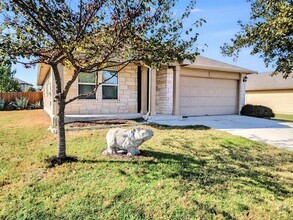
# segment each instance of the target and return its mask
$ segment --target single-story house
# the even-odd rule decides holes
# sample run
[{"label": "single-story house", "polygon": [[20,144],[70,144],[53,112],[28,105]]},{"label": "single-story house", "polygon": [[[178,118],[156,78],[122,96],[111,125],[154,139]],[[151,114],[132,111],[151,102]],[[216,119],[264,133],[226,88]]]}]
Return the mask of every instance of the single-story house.
[{"label": "single-story house", "polygon": [[[95,94],[85,99],[79,99],[67,105],[65,111],[66,117],[66,121],[74,120],[80,120],[85,117],[92,118],[104,116],[110,118],[133,118],[148,115],[153,117],[157,115],[193,116],[212,115],[239,114],[240,110],[245,102],[245,81],[247,74],[257,73],[256,72],[204,57],[198,56],[194,63],[184,62],[182,64],[164,65],[158,70],[152,69],[146,65],[138,64],[133,63],[124,68],[118,75],[99,87]],[[53,119],[56,115],[55,90],[54,78],[52,71],[48,65],[39,64],[37,85],[42,87],[44,98],[44,109]],[[72,86],[68,95],[68,99],[90,91],[95,87],[95,74],[85,73],[81,73],[76,81]],[[60,65],[62,84],[64,85],[72,76],[73,70]],[[110,69],[98,72],[98,81],[100,82],[112,75],[115,69]]]},{"label": "single-story house", "polygon": [[21,90],[24,91],[26,90],[26,88],[34,86],[32,84],[24,81],[18,78],[14,77],[15,80],[20,83],[21,87]]},{"label": "single-story house", "polygon": [[249,74],[247,83],[246,92],[246,104],[263,105],[269,107],[276,113],[283,114],[293,114],[293,79],[291,74],[287,79],[283,78],[282,74],[279,74],[272,76],[270,71],[265,73],[262,73],[250,75]]}]

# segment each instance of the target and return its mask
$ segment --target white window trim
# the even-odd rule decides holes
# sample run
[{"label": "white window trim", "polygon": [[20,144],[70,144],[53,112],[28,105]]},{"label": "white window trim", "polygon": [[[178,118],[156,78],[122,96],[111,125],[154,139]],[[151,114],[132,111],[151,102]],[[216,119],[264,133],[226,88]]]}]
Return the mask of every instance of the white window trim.
[{"label": "white window trim", "polygon": [[[103,70],[102,72],[101,70],[102,81],[103,79],[103,73],[104,71],[113,72],[117,72],[117,84],[111,84],[105,83],[101,84],[102,88],[101,90],[101,94],[102,98],[101,96],[102,101],[111,101],[109,102],[113,101],[111,102],[119,101],[119,75],[118,71],[114,70]],[[117,88],[117,99],[104,99],[103,96],[103,86],[116,86]]]},{"label": "white window trim", "polygon": [[[96,86],[96,78],[98,77],[95,77],[95,82],[93,83],[82,83],[78,81],[78,79],[79,75],[77,78],[77,94],[78,96],[82,94],[79,93],[79,85],[92,85]],[[97,100],[97,91],[95,94],[95,99],[83,98],[79,98],[78,100],[88,101],[92,101]]]}]

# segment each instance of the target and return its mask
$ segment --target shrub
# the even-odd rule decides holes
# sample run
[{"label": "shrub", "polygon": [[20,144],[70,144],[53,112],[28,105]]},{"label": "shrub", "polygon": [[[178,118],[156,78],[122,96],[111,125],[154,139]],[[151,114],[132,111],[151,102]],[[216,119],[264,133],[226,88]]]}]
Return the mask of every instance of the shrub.
[{"label": "shrub", "polygon": [[36,89],[34,87],[30,86],[26,88],[25,91],[26,92],[36,92]]},{"label": "shrub", "polygon": [[4,110],[5,102],[5,100],[4,99],[0,99],[0,110]]},{"label": "shrub", "polygon": [[257,105],[251,105],[249,104],[242,107],[241,112],[240,111],[241,115],[243,115],[255,117],[264,118],[271,118],[275,116],[271,108],[265,106]]},{"label": "shrub", "polygon": [[30,108],[33,109],[41,109],[42,107],[43,106],[41,101],[37,101],[36,103],[30,105]]},{"label": "shrub", "polygon": [[23,97],[19,99],[17,98],[14,100],[16,101],[11,104],[15,107],[15,108],[20,110],[22,109],[26,109],[28,104],[28,99],[25,97]]},{"label": "shrub", "polygon": [[7,104],[4,109],[7,110],[14,110],[17,108],[14,106],[14,102],[11,102]]}]

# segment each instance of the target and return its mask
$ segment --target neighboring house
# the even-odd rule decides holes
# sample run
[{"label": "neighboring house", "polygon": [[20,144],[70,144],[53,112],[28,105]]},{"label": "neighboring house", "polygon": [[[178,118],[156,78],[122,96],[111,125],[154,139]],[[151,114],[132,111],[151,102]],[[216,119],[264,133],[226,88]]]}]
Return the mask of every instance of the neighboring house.
[{"label": "neighboring house", "polygon": [[14,78],[15,80],[19,82],[21,86],[21,90],[24,91],[25,91],[27,87],[32,87],[33,85],[29,83],[15,77]]},{"label": "neighboring house", "polygon": [[[67,105],[65,110],[67,121],[73,117],[79,118],[84,117],[107,115],[114,118],[131,118],[140,117],[147,114],[152,116],[161,115],[193,116],[210,115],[238,114],[245,102],[245,76],[256,72],[214,60],[200,56],[198,56],[195,63],[183,62],[185,63],[170,66],[162,65],[161,69],[157,71],[146,66],[142,66],[138,64],[131,64],[124,68],[117,76],[100,86],[96,94],[86,99],[79,99]],[[42,87],[44,98],[44,108],[51,117],[53,119],[56,114],[57,107],[54,101],[55,90],[54,78],[49,65],[39,64],[37,85]],[[95,79],[94,74],[82,73],[73,85],[70,90],[68,99],[83,93],[91,91],[95,85]],[[62,80],[64,85],[71,78],[73,70],[60,66]],[[110,76],[116,69],[110,69],[98,73],[99,83]]]},{"label": "neighboring house", "polygon": [[271,108],[275,113],[284,114],[293,114],[293,79],[291,75],[286,79],[282,78],[282,74],[271,76],[271,72],[265,72],[267,73],[262,73],[251,75],[249,75],[247,83],[246,92],[246,103],[248,104],[263,105]]}]

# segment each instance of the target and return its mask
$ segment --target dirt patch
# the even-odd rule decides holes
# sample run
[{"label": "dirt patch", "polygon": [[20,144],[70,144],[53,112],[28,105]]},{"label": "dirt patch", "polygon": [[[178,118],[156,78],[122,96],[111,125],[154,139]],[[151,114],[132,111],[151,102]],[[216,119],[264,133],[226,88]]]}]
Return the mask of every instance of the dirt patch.
[{"label": "dirt patch", "polygon": [[50,118],[46,112],[42,109],[37,109],[39,110],[25,110],[5,111],[0,111],[0,127],[5,124],[6,129],[7,128],[26,128],[40,126],[49,127],[50,125]]},{"label": "dirt patch", "polygon": [[142,122],[144,122],[146,121],[142,118],[138,118],[140,119],[126,120],[121,120],[117,119],[111,120],[101,120],[97,121],[81,122],[74,122],[66,124],[66,127],[87,127],[103,125],[111,125],[134,124]]}]

